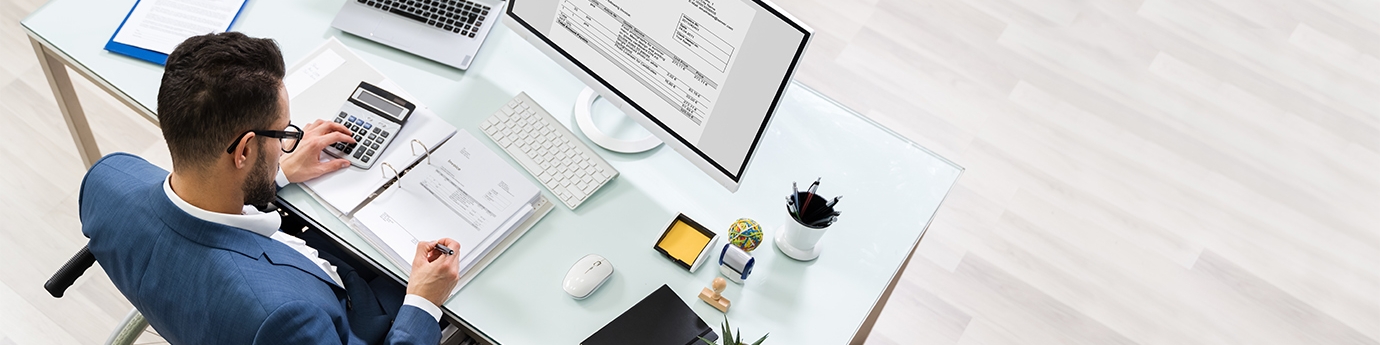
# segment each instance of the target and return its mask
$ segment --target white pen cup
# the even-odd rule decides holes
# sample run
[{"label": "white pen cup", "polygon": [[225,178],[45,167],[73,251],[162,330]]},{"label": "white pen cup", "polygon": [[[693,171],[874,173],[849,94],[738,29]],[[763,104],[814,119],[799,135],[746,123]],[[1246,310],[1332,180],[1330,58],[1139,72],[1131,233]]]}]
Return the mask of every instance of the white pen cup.
[{"label": "white pen cup", "polygon": [[808,261],[816,259],[820,254],[822,247],[819,243],[829,226],[819,227],[811,227],[804,224],[792,214],[790,205],[788,204],[785,218],[776,238],[776,244],[783,254],[795,260]]},{"label": "white pen cup", "polygon": [[787,242],[791,247],[804,251],[810,251],[815,248],[828,228],[829,227],[818,228],[814,228],[803,225],[800,221],[788,215],[789,220],[784,222],[786,226],[784,235]]}]

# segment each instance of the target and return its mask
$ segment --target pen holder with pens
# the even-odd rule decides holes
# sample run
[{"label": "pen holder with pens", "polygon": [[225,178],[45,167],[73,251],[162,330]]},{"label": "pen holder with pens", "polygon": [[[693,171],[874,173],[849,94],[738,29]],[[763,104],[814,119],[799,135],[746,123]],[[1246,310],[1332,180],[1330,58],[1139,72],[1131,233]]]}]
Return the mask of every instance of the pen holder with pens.
[{"label": "pen holder with pens", "polygon": [[808,261],[816,259],[822,251],[820,240],[827,230],[837,219],[840,214],[834,207],[842,196],[829,200],[815,193],[819,183],[818,179],[805,191],[797,191],[787,198],[787,205],[788,220],[784,221],[775,238],[776,247],[784,254],[793,259],[801,261]]}]

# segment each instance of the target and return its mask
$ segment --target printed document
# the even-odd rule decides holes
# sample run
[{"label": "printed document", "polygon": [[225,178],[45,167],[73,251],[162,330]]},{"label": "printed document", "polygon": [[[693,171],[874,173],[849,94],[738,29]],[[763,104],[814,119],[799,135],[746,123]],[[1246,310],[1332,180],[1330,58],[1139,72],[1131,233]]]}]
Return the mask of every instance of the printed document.
[{"label": "printed document", "polygon": [[120,43],[166,54],[170,54],[178,44],[191,37],[206,34],[223,32],[228,29],[247,0],[141,0],[136,5],[113,40]]},{"label": "printed document", "polygon": [[354,218],[384,247],[391,249],[391,255],[400,266],[409,268],[416,251],[416,243],[448,237],[459,242],[460,267],[462,275],[500,241],[515,229],[534,212],[533,202],[541,195],[538,187],[466,131],[461,130],[428,157],[423,158],[393,185],[354,214]]},{"label": "printed document", "polygon": [[615,85],[630,85],[641,84],[644,88],[620,88],[634,99],[661,99],[651,104],[638,103],[691,143],[697,143],[718,100],[756,11],[740,0],[681,0],[659,1],[609,0],[561,0],[549,37],[559,46],[572,48],[577,56],[597,56],[602,58],[581,58],[595,72]]}]

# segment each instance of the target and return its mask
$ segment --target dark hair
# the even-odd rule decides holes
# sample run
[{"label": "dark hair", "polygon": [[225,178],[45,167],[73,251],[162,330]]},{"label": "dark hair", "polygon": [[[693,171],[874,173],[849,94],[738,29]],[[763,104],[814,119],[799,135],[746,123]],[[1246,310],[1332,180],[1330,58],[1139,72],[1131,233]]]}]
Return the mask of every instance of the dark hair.
[{"label": "dark hair", "polygon": [[272,39],[252,38],[236,31],[192,37],[179,44],[168,57],[157,98],[157,111],[161,129],[170,151],[174,167],[205,168],[216,160],[239,134],[252,129],[264,129],[278,119],[280,111],[278,101],[281,83],[285,73],[283,58],[277,44]]}]

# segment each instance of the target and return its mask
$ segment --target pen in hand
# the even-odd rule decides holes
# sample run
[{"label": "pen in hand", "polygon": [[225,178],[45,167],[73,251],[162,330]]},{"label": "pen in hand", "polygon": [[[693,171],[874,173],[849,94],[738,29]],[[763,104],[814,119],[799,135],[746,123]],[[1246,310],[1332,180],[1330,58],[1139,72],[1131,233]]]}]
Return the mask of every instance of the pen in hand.
[{"label": "pen in hand", "polygon": [[436,243],[434,247],[435,250],[443,253],[447,255],[454,255],[454,250],[451,249],[439,243]]}]

